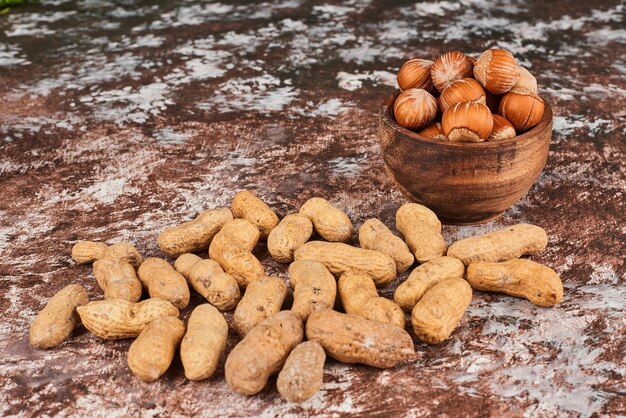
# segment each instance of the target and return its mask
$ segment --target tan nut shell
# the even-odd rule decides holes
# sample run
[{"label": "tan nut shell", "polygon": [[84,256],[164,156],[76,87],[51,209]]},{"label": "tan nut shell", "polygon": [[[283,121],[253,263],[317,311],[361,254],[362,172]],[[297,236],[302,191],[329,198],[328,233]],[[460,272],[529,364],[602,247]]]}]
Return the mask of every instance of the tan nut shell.
[{"label": "tan nut shell", "polygon": [[405,242],[400,238],[395,235],[378,219],[373,218],[365,221],[359,230],[359,243],[361,248],[373,250],[387,255],[393,259],[395,263],[397,273],[400,274],[407,270],[414,262],[414,257]]},{"label": "tan nut shell", "polygon": [[291,311],[298,316],[301,320],[305,321],[312,312],[319,309],[332,309],[335,302],[337,290],[337,284],[335,278],[322,263],[312,260],[297,260],[290,264],[289,269],[290,284],[293,290],[293,303]]},{"label": "tan nut shell", "polygon": [[242,218],[248,220],[260,230],[263,238],[267,238],[272,229],[279,223],[279,218],[268,205],[251,192],[246,190],[242,190],[236,194],[232,202],[231,209],[235,218]]},{"label": "tan nut shell", "polygon": [[187,326],[187,331],[182,341],[180,351],[181,360],[184,368],[186,378],[190,380],[202,380],[211,377],[214,373],[217,367],[220,358],[225,349],[228,332],[228,325],[222,314],[214,307],[208,304],[203,304],[196,307],[189,318]]},{"label": "tan nut shell", "polygon": [[34,347],[42,349],[52,348],[62,343],[80,323],[79,317],[76,311],[77,307],[87,304],[89,300],[87,292],[83,287],[77,284],[72,284],[65,287],[55,294],[38,314],[30,327],[29,340]]},{"label": "tan nut shell", "polygon": [[196,218],[192,220],[167,229],[158,236],[157,243],[159,247],[164,253],[173,258],[179,257],[181,254],[188,253],[202,252],[207,250],[212,239],[227,222],[233,220],[233,216],[229,208],[217,208],[201,212]]},{"label": "tan nut shell", "polygon": [[308,217],[312,222],[317,233],[324,239],[331,242],[347,242],[351,240],[353,229],[352,223],[345,213],[331,204],[327,200],[320,198],[311,198],[300,208],[300,213]]},{"label": "tan nut shell", "polygon": [[108,339],[115,339],[132,338],[138,336],[147,324],[157,318],[164,316],[171,316],[178,317],[179,313],[178,309],[169,302],[161,299],[148,299],[137,303],[119,299],[115,300],[107,300],[93,301],[76,309],[84,326],[90,331],[101,338]]},{"label": "tan nut shell", "polygon": [[393,281],[396,276],[396,266],[392,258],[379,252],[355,247],[341,243],[333,243],[321,241],[311,241],[300,247],[295,253],[295,260],[303,260],[307,259],[321,262],[333,275],[339,275],[351,269],[356,269],[361,270],[368,274],[374,281],[378,287],[382,287]]},{"label": "tan nut shell", "polygon": [[165,373],[171,364],[176,351],[185,333],[185,326],[182,321],[176,317],[170,316],[156,318],[146,326],[138,337],[131,345],[128,352],[128,365],[132,372],[139,378],[144,381],[150,382],[155,380]]},{"label": "tan nut shell", "polygon": [[258,393],[266,386],[268,378],[279,371],[285,362],[289,354],[303,339],[303,324],[296,315],[289,311],[282,311],[262,321],[247,334],[235,347],[230,353],[225,364],[225,377],[228,385],[235,391],[241,394],[250,395]]},{"label": "tan nut shell", "polygon": [[210,303],[218,309],[224,311],[234,309],[237,305],[240,299],[240,290],[237,281],[231,276],[223,271],[219,264],[213,260],[208,259],[206,260],[201,260],[192,267],[188,280],[189,284],[202,296]]},{"label": "tan nut shell", "polygon": [[540,306],[551,306],[562,302],[563,296],[563,286],[561,280],[555,271],[544,265],[525,259],[515,259],[503,262],[472,262],[467,268],[467,280],[473,289],[484,291],[501,293],[513,296],[525,298],[534,304]]},{"label": "tan nut shell", "polygon": [[441,281],[453,278],[463,278],[465,273],[465,265],[459,260],[452,257],[443,256],[427,262],[419,266],[412,271],[407,280],[398,286],[395,292],[394,297],[395,302],[403,309],[407,311],[412,310],[417,303],[430,288]]},{"label": "tan nut shell", "polygon": [[529,224],[519,224],[505,228],[480,236],[467,238],[457,241],[450,246],[447,253],[448,256],[455,257],[461,260],[466,266],[475,261],[486,261],[495,262],[504,261],[517,258],[525,254],[532,255],[540,253],[547,247],[548,239],[546,232],[543,228]]},{"label": "tan nut shell", "polygon": [[79,241],[73,245],[71,252],[72,259],[76,262],[80,264],[90,264],[99,259],[104,257],[105,252],[106,252],[109,246],[104,243],[100,242],[86,241]]},{"label": "tan nut shell", "polygon": [[189,287],[184,277],[173,268],[166,260],[154,257],[150,257],[145,260],[138,269],[138,278],[148,291],[151,298],[158,298],[166,300],[174,304],[177,308],[182,309],[188,305],[190,297]]},{"label": "tan nut shell", "polygon": [[135,268],[139,267],[142,262],[142,258],[138,251],[134,246],[134,245],[128,242],[118,242],[120,243],[115,243],[109,246],[105,252],[103,258],[111,258],[116,259],[127,262]]},{"label": "tan nut shell", "polygon": [[326,356],[324,350],[318,342],[314,341],[305,341],[296,346],[289,355],[277,379],[277,387],[280,394],[287,400],[291,402],[301,402],[310,398],[317,393],[323,384],[324,366]]},{"label": "tan nut shell", "polygon": [[438,283],[429,289],[414,307],[411,315],[413,328],[418,338],[422,341],[429,344],[437,344],[448,338],[452,333],[459,323],[472,298],[472,291],[470,285],[463,278],[452,278]]},{"label": "tan nut shell", "polygon": [[307,321],[306,328],[306,335],[308,340],[319,342],[330,357],[347,364],[359,363],[379,368],[390,368],[410,360],[416,357],[413,342],[409,334],[401,328],[391,324],[375,321],[371,321],[356,315],[344,314],[331,310],[320,310],[312,313]]},{"label": "tan nut shell", "polygon": [[111,258],[105,258],[94,261],[93,265],[93,273],[99,285],[104,291],[104,299],[122,299],[137,303],[141,298],[142,292],[142,285],[137,276],[134,267],[127,262]]},{"label": "tan nut shell", "polygon": [[204,259],[194,254],[186,253],[181,255],[175,260],[174,264],[174,268],[182,275],[188,280],[192,269],[194,265]]},{"label": "tan nut shell", "polygon": [[313,230],[313,225],[309,218],[301,214],[289,214],[283,218],[276,228],[270,233],[267,242],[268,250],[273,258],[279,262],[286,263],[293,261],[294,254],[295,250],[308,241],[312,234]]},{"label": "tan nut shell", "polygon": [[513,55],[508,51],[501,49],[490,49],[482,53],[474,66],[473,71],[475,77],[486,90],[494,94],[503,94],[509,91],[513,87],[520,77],[517,62]]},{"label": "tan nut shell", "polygon": [[409,248],[419,263],[423,263],[432,259],[445,255],[447,246],[441,232],[441,224],[434,212],[422,205],[415,203],[406,203],[399,208],[396,214],[396,227],[404,237]]},{"label": "tan nut shell", "polygon": [[405,315],[401,308],[394,302],[378,295],[376,287],[372,279],[364,272],[357,270],[350,270],[342,274],[338,282],[338,288],[343,307],[346,313],[357,315],[370,320],[388,323],[392,324],[404,329],[405,323]]},{"label": "tan nut shell", "polygon": [[287,286],[282,279],[275,277],[264,277],[251,282],[248,286],[241,300],[237,306],[234,313],[233,318],[234,327],[241,336],[245,335],[255,326],[266,318],[271,316],[279,312],[288,293]]}]

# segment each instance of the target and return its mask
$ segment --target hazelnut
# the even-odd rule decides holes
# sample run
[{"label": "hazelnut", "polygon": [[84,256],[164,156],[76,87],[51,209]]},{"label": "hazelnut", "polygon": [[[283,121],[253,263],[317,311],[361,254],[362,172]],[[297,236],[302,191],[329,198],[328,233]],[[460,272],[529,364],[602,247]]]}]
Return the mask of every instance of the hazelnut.
[{"label": "hazelnut", "polygon": [[440,122],[432,122],[423,129],[417,134],[430,138],[444,140],[448,139],[443,132],[442,127]]},{"label": "hazelnut", "polygon": [[520,74],[520,78],[518,80],[514,85],[510,91],[528,91],[534,94],[538,93],[537,85],[537,81],[535,77],[526,69],[520,66],[519,65],[518,70]]},{"label": "hazelnut", "polygon": [[530,129],[539,123],[543,117],[544,109],[544,102],[542,98],[536,94],[526,91],[516,91],[505,94],[502,98],[499,105],[499,114],[511,122],[514,127],[517,131],[522,131]]},{"label": "hazelnut", "polygon": [[493,124],[493,117],[488,107],[484,104],[476,102],[467,102],[463,103],[458,103],[444,112],[442,119],[442,126],[444,133],[450,141],[477,142],[483,142],[488,138],[492,130]]},{"label": "hazelnut", "polygon": [[520,76],[517,63],[512,54],[505,50],[499,49],[491,49],[482,53],[474,67],[473,72],[475,77],[487,91],[496,94],[502,94],[508,92],[518,80]]},{"label": "hazelnut", "polygon": [[507,119],[500,115],[494,114],[493,117],[493,127],[491,132],[488,138],[488,141],[499,141],[516,137],[516,132],[513,126]]},{"label": "hazelnut", "polygon": [[443,54],[436,58],[431,68],[431,78],[436,88],[441,92],[449,84],[454,81],[464,78],[472,77],[473,69],[472,59],[464,53],[457,51],[451,51]]},{"label": "hazelnut", "polygon": [[402,126],[409,129],[418,130],[426,126],[435,119],[437,112],[437,100],[429,93],[425,90],[421,89],[409,89],[400,93],[396,99],[394,105],[394,115],[397,123]]},{"label": "hazelnut", "polygon": [[413,88],[423,89],[431,93],[435,93],[435,88],[431,78],[431,66],[433,65],[433,61],[422,59],[413,59],[404,63],[397,75],[397,81],[400,88],[402,90]]},{"label": "hazelnut", "polygon": [[479,82],[474,79],[468,78],[464,78],[452,82],[443,90],[439,98],[441,110],[444,112],[451,106],[455,105],[456,103],[477,101],[484,104],[486,100],[485,92]]}]

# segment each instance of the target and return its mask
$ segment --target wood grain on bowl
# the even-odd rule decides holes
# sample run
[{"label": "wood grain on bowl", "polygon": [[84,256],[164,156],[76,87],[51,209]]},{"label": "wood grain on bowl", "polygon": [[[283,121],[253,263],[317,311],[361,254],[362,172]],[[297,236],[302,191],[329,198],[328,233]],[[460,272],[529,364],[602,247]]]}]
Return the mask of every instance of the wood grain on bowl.
[{"label": "wood grain on bowl", "polygon": [[415,202],[423,204],[433,210],[443,222],[453,224],[471,224],[483,222],[498,216],[526,194],[541,172],[546,163],[552,134],[552,110],[547,104],[541,122],[530,130],[511,139],[495,142],[471,143],[457,143],[424,137],[397,124],[392,116],[395,94],[388,97],[381,106],[379,118],[379,137],[382,154],[387,173],[406,197]]}]

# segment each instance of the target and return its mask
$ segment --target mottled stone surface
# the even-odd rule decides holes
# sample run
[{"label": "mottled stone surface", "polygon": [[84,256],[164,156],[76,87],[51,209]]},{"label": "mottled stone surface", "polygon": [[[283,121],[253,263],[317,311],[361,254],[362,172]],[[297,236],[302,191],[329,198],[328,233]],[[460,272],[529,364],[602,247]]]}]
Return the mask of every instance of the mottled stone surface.
[{"label": "mottled stone surface", "polygon": [[[0,18],[0,305],[0,415],[57,415],[291,415],[421,416],[431,414],[498,416],[578,416],[626,414],[626,281],[625,126],[626,109],[624,3],[613,1],[516,2],[477,0],[429,3],[356,1],[320,3],[292,0],[261,3],[180,1],[41,0],[41,4],[16,8]],[[279,397],[273,380],[261,394],[246,398],[231,392],[224,381],[223,362],[214,378],[200,383],[185,380],[179,359],[159,382],[146,384],[133,377],[125,363],[130,341],[103,342],[82,329],[55,350],[39,351],[28,345],[27,330],[36,313],[55,292],[72,281],[85,285],[93,299],[103,296],[88,267],[75,265],[69,257],[72,244],[80,239],[133,241],[145,256],[160,255],[155,238],[162,229],[188,219],[205,208],[228,204],[237,189],[248,188],[259,194],[282,215],[297,210],[306,199],[321,195],[346,210],[357,226],[374,215],[392,227],[395,209],[405,201],[386,177],[377,144],[376,113],[380,101],[393,90],[395,72],[406,58],[429,57],[453,48],[475,53],[495,45],[511,50],[538,77],[541,93],[555,108],[554,135],[547,168],[527,196],[497,220],[475,227],[443,227],[447,242],[522,221],[538,224],[548,231],[551,245],[543,254],[532,258],[556,269],[565,281],[565,301],[554,309],[537,308],[525,300],[477,292],[459,328],[449,340],[434,348],[417,342],[418,361],[387,371],[328,362],[323,390],[303,405],[288,404]],[[261,246],[257,252],[270,273],[286,278],[286,266],[275,264]],[[391,297],[399,279],[382,292]],[[232,332],[228,349],[238,340]],[[195,294],[191,306],[201,303]]]}]

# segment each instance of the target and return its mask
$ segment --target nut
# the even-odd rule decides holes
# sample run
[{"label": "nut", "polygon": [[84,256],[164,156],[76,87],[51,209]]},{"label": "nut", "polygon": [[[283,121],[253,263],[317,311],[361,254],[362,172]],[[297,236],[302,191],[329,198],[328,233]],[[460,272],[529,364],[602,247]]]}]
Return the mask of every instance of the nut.
[{"label": "nut", "polygon": [[280,394],[287,400],[291,402],[301,402],[310,398],[319,391],[323,383],[324,367],[326,356],[324,350],[318,342],[314,341],[305,341],[296,346],[289,355],[283,367],[278,376],[277,383],[277,387]]},{"label": "nut", "polygon": [[364,222],[359,231],[359,243],[362,248],[374,250],[387,255],[393,259],[395,263],[397,273],[400,274],[407,270],[414,262],[414,258],[405,242],[400,238],[396,236],[378,219],[373,218]]},{"label": "nut", "polygon": [[306,324],[306,335],[308,340],[319,342],[329,356],[343,363],[351,364],[359,363],[378,368],[390,368],[415,358],[415,349],[410,335],[403,329],[394,325],[382,322],[368,320],[359,316],[341,313],[328,309],[313,312],[309,317]]},{"label": "nut", "polygon": [[180,351],[181,360],[184,368],[186,378],[190,380],[202,380],[211,377],[214,373],[216,369],[220,358],[225,349],[228,332],[228,325],[222,314],[214,307],[208,304],[203,304],[196,307],[191,314],[188,321],[186,334],[182,340]]},{"label": "nut", "polygon": [[450,246],[447,252],[448,256],[455,257],[462,261],[466,266],[475,261],[483,261],[496,262],[509,260],[517,258],[525,254],[532,255],[540,253],[547,247],[548,239],[546,232],[543,228],[529,224],[519,224],[492,232],[482,236],[472,237],[457,241]]},{"label": "nut", "polygon": [[482,53],[475,64],[473,72],[475,77],[486,90],[495,94],[502,94],[507,92],[513,87],[520,77],[517,63],[513,55],[508,51],[501,49],[491,49]]},{"label": "nut", "polygon": [[419,263],[424,263],[432,259],[445,255],[447,247],[444,239],[441,233],[441,224],[434,212],[422,205],[415,203],[406,203],[399,208],[396,214],[396,228],[403,236],[409,248]]},{"label": "nut", "polygon": [[442,140],[448,140],[448,139],[443,132],[440,122],[432,122],[420,131],[417,134],[430,138]]},{"label": "nut", "polygon": [[143,381],[150,382],[155,380],[165,373],[171,364],[176,351],[185,333],[185,326],[182,321],[176,317],[170,316],[164,316],[156,319],[149,323],[142,331],[138,337],[131,345],[128,352],[128,365],[132,372]]},{"label": "nut", "polygon": [[500,101],[499,106],[499,113],[508,120],[510,121],[517,131],[525,131],[537,125],[542,119],[544,111],[544,102],[541,97],[532,93],[519,90],[512,91],[504,95]]},{"label": "nut", "polygon": [[486,140],[491,132],[493,127],[493,118],[491,112],[488,107],[484,104],[476,102],[469,102],[467,103],[458,103],[444,112],[442,119],[442,126],[444,133],[450,141],[473,142],[482,142]]},{"label": "nut", "polygon": [[288,292],[287,286],[282,279],[275,277],[265,277],[253,281],[248,286],[241,300],[238,304],[234,312],[233,319],[234,327],[239,334],[243,336],[247,334],[252,328],[265,319],[279,312],[286,297]]},{"label": "nut", "polygon": [[127,262],[136,268],[142,263],[142,257],[136,249],[131,243],[125,242],[116,243],[109,246],[101,242],[85,241],[79,241],[72,247],[72,257],[78,264],[88,264],[103,258],[109,258],[118,259]]},{"label": "nut", "polygon": [[452,82],[443,90],[439,98],[439,103],[442,111],[444,112],[449,108],[457,103],[470,102],[486,103],[486,94],[479,82],[471,78],[464,78]]},{"label": "nut", "polygon": [[145,259],[138,270],[138,276],[140,281],[146,288],[151,298],[159,298],[170,302],[180,309],[184,308],[188,305],[190,297],[189,287],[184,277],[179,273],[164,259],[153,257]]},{"label": "nut", "polygon": [[218,208],[207,210],[202,212],[193,220],[165,230],[158,236],[157,243],[159,247],[164,253],[173,258],[179,257],[182,254],[206,251],[209,247],[210,242],[217,232],[222,228],[224,224],[232,220],[233,216],[229,208]]},{"label": "nut", "polygon": [[397,123],[406,128],[413,130],[420,130],[434,120],[437,114],[438,105],[436,100],[428,91],[421,89],[408,89],[399,94],[394,103],[394,116]]},{"label": "nut", "polygon": [[104,291],[104,299],[122,299],[137,303],[141,298],[142,292],[142,285],[136,275],[135,269],[127,262],[111,258],[103,258],[93,262],[93,273],[99,285]]},{"label": "nut", "polygon": [[174,264],[174,268],[184,277],[188,280],[190,276],[193,266],[204,259],[194,254],[186,253],[187,254],[182,254],[175,260]]},{"label": "nut", "polygon": [[524,67],[518,66],[520,77],[511,89],[511,91],[516,92],[529,92],[534,94],[538,94],[537,82],[536,78]]},{"label": "nut", "polygon": [[246,219],[258,228],[261,234],[262,238],[266,238],[274,227],[279,223],[278,217],[268,205],[251,192],[243,190],[236,194],[232,202],[231,207],[232,212],[235,218],[239,218]]},{"label": "nut", "polygon": [[467,280],[473,289],[484,291],[495,292],[525,298],[536,305],[547,307],[563,302],[563,286],[561,280],[555,271],[544,265],[525,259],[515,259],[503,262],[472,262],[467,268]]},{"label": "nut", "polygon": [[327,200],[320,198],[312,198],[303,204],[300,210],[300,214],[307,216],[311,220],[316,231],[321,237],[327,241],[334,242],[347,242],[351,240],[353,231],[353,224],[345,213],[331,204]]},{"label": "nut", "polygon": [[290,284],[293,290],[293,303],[291,311],[298,316],[301,320],[305,321],[312,312],[319,309],[333,308],[335,301],[337,290],[337,284],[334,277],[322,263],[312,260],[296,260],[289,267]]},{"label": "nut", "polygon": [[146,325],[155,319],[164,316],[171,316],[178,317],[179,313],[178,309],[169,302],[161,299],[148,299],[137,303],[124,300],[117,299],[115,300],[106,300],[94,301],[76,308],[82,322],[85,327],[100,338],[109,339],[119,339],[130,338],[138,336]]},{"label": "nut", "polygon": [[405,90],[415,88],[425,90],[432,94],[436,92],[434,85],[431,78],[431,68],[433,64],[433,61],[422,59],[411,59],[413,60],[406,61],[400,69],[397,75],[397,82],[401,90]]},{"label": "nut", "polygon": [[465,273],[465,265],[459,260],[452,257],[443,256],[424,263],[413,270],[405,282],[398,286],[395,292],[394,297],[395,302],[404,310],[409,311],[413,309],[417,303],[429,289],[438,283],[451,278],[463,278]]},{"label": "nut", "polygon": [[79,317],[76,311],[77,307],[85,305],[89,302],[87,291],[81,286],[77,284],[72,284],[65,287],[55,294],[38,314],[30,327],[29,338],[30,344],[37,348],[45,349],[54,347],[62,343],[80,323]]},{"label": "nut", "polygon": [[228,356],[225,365],[225,377],[228,385],[236,392],[246,395],[253,395],[261,391],[266,385],[269,377],[278,372],[284,364],[289,354],[303,339],[303,324],[296,315],[289,311],[282,311],[262,321],[247,334],[233,349]]},{"label": "nut", "polygon": [[308,241],[312,234],[313,230],[313,225],[309,218],[301,214],[289,214],[283,218],[276,228],[275,227],[269,235],[267,243],[268,250],[273,258],[282,263],[287,263],[292,262],[295,250]]},{"label": "nut", "polygon": [[339,275],[351,269],[356,269],[361,270],[369,275],[374,281],[378,287],[382,287],[393,281],[396,276],[396,267],[392,258],[386,255],[376,251],[353,247],[349,245],[341,243],[332,243],[320,241],[311,241],[300,247],[295,253],[295,260],[314,260],[322,263],[333,275]]},{"label": "nut", "polygon": [[499,141],[513,138],[517,135],[515,129],[511,123],[505,118],[499,115],[495,114],[493,116],[493,126],[492,131],[488,137],[488,141]]},{"label": "nut", "polygon": [[442,91],[452,82],[459,79],[472,77],[473,73],[473,59],[461,52],[457,51],[449,51],[436,58],[431,68],[431,74],[432,80],[436,88],[440,91]]},{"label": "nut", "polygon": [[417,303],[412,312],[412,323],[415,333],[420,340],[429,344],[438,344],[449,337],[459,323],[472,298],[472,290],[469,284],[463,278],[451,278],[438,283],[431,287]]},{"label": "nut", "polygon": [[400,307],[395,303],[383,297],[379,296],[375,285],[372,279],[364,272],[357,270],[350,270],[342,274],[338,282],[338,288],[343,307],[346,313],[357,315],[370,320],[393,324],[403,329],[405,325],[405,318],[404,313]]},{"label": "nut", "polygon": [[208,259],[203,259],[193,265],[187,278],[190,285],[202,296],[210,303],[218,309],[224,311],[230,310],[235,308],[240,299],[240,290],[237,281],[230,275],[224,272],[220,266],[216,261]]}]

